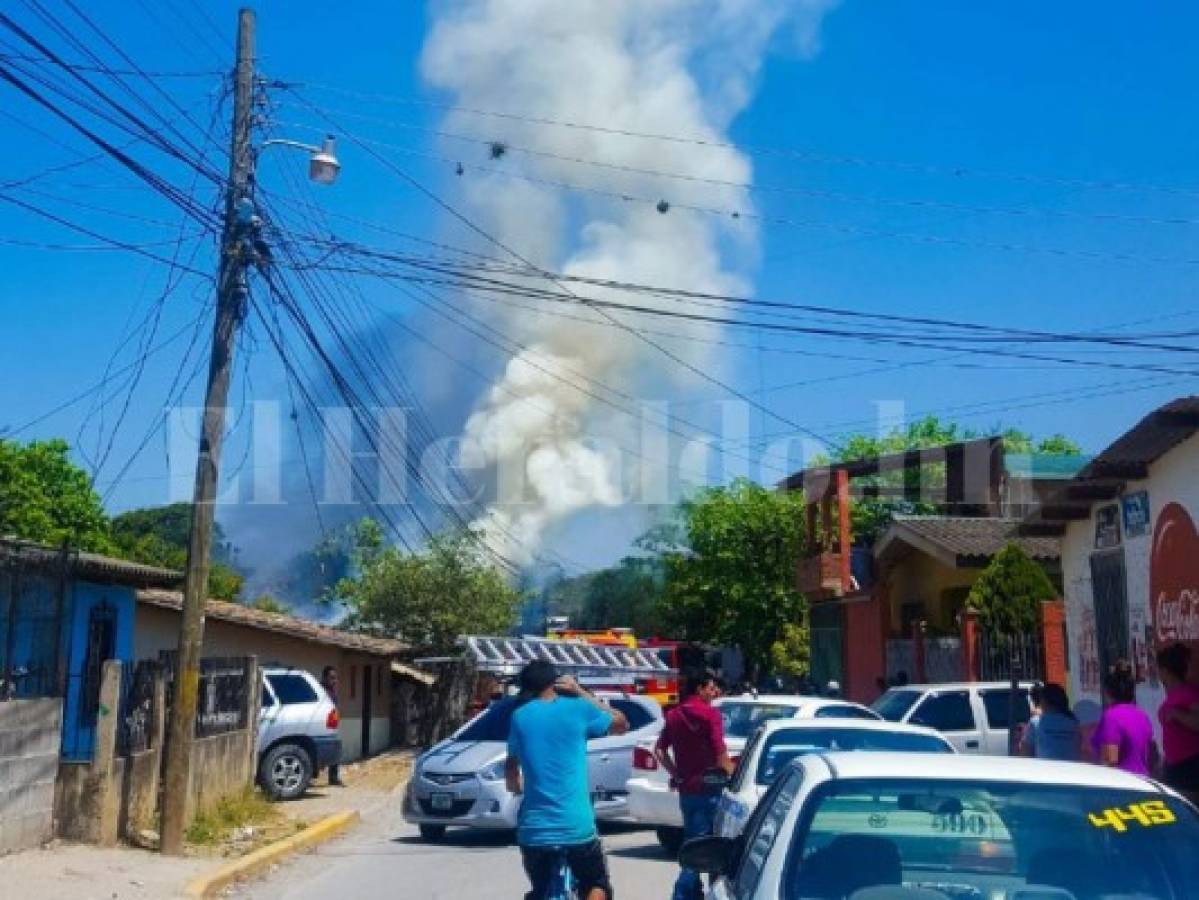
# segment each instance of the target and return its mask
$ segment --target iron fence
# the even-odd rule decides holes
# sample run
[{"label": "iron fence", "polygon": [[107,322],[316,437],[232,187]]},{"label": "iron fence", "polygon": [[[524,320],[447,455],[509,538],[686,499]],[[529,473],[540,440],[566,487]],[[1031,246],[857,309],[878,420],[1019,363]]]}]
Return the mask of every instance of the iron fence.
[{"label": "iron fence", "polygon": [[1043,651],[1041,640],[1038,634],[995,635],[980,632],[977,639],[980,680],[986,681],[1007,681],[1014,677],[1020,680],[1041,680],[1044,676]]},{"label": "iron fence", "polygon": [[153,742],[155,715],[155,684],[162,677],[163,669],[160,663],[152,660],[142,660],[132,667],[124,667],[122,675],[121,709],[118,725],[118,753],[124,757],[144,752],[152,748]]},{"label": "iron fence", "polygon": [[[195,737],[203,738],[243,729],[247,726],[250,694],[250,656],[201,659],[195,729]],[[162,654],[167,678],[167,706],[169,711],[173,701],[174,678],[176,670],[174,653]]]}]

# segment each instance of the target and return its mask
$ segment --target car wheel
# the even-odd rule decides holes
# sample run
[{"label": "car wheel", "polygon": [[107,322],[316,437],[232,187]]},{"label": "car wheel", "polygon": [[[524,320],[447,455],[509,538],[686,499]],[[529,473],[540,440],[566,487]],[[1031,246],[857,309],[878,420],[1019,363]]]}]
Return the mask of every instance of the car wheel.
[{"label": "car wheel", "polygon": [[307,789],[313,776],[313,762],[307,751],[297,744],[284,743],[276,746],[267,753],[260,766],[260,782],[265,792],[274,800],[291,800],[300,797]]},{"label": "car wheel", "polygon": [[444,838],[446,831],[446,826],[436,825],[420,825],[419,830],[421,838],[428,842],[438,842]]},{"label": "car wheel", "polygon": [[677,857],[683,841],[683,833],[682,829],[670,827],[660,827],[656,829],[656,835],[660,845],[671,857]]}]

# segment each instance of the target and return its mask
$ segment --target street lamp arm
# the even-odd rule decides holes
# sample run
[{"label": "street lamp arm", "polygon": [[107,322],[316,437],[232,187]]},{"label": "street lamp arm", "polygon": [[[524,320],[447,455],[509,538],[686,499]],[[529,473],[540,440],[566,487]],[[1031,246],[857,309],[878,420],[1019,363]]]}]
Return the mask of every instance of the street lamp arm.
[{"label": "street lamp arm", "polygon": [[270,146],[285,146],[306,151],[310,153],[320,153],[321,147],[287,139],[269,139],[262,142],[260,146],[262,148]]}]

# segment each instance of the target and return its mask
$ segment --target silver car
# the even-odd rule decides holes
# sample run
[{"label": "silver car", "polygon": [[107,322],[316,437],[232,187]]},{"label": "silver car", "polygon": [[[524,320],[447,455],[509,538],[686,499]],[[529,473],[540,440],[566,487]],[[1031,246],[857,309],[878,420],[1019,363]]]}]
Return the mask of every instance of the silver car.
[{"label": "silver car", "polygon": [[314,676],[305,670],[265,666],[262,670],[262,699],[257,734],[258,782],[266,794],[275,800],[290,800],[303,795],[312,780],[322,769],[338,761],[342,752],[339,731],[340,720],[336,706]]},{"label": "silver car", "polygon": [[[516,704],[512,697],[498,700],[459,731],[418,758],[404,798],[402,814],[407,822],[418,825],[424,840],[439,840],[450,825],[504,830],[515,829],[520,800],[506,789],[504,773],[510,719]],[[590,789],[597,818],[608,820],[622,818],[628,813],[626,784],[632,772],[632,750],[639,741],[655,738],[663,726],[662,708],[651,699],[601,691],[596,695],[629,718],[630,730],[626,735],[597,738],[588,743]]]}]

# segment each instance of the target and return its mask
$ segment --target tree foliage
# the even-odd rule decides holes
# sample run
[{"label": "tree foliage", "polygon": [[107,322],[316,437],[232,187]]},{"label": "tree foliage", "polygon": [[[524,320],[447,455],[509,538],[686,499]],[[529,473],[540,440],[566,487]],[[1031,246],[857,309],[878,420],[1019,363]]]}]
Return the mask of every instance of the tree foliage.
[{"label": "tree foliage", "polygon": [[74,548],[104,553],[110,550],[107,516],[86,472],[70,461],[68,444],[61,440],[32,441],[24,444],[0,438],[0,535],[14,536],[50,545],[67,542]]},{"label": "tree foliage", "polygon": [[505,634],[513,625],[524,598],[485,557],[472,536],[458,534],[438,536],[420,553],[410,553],[367,540],[358,550],[357,573],[340,581],[334,593],[351,611],[345,627],[392,638],[435,652],[452,651],[460,634]]},{"label": "tree foliage", "polygon": [[798,630],[787,631],[787,626],[802,626],[808,616],[806,603],[795,587],[796,564],[804,548],[804,501],[799,493],[776,492],[741,479],[730,486],[706,489],[679,506],[681,545],[664,550],[665,588],[661,603],[664,619],[675,635],[684,639],[740,647],[751,672],[769,667],[775,643],[791,648],[787,653],[802,656],[794,646],[803,636]]},{"label": "tree foliage", "polygon": [[1036,626],[1040,602],[1056,598],[1057,592],[1044,570],[1015,543],[1011,543],[996,555],[971,588],[966,601],[967,607],[977,613],[980,626],[988,633],[1001,636],[1028,632]]},{"label": "tree foliage", "polygon": [[[113,552],[122,557],[146,564],[181,570],[186,567],[192,512],[192,505],[186,501],[164,506],[142,508],[128,511],[113,518],[110,529]],[[220,600],[234,601],[241,591],[245,579],[230,563],[234,552],[219,523],[213,522],[213,548],[209,572],[209,596]]]},{"label": "tree foliage", "polygon": [[578,620],[578,626],[585,629],[598,629],[612,627],[631,627],[637,635],[651,636],[663,633],[660,602],[665,586],[664,570],[660,560],[644,557],[625,557],[619,564],[596,573],[589,580]]}]

